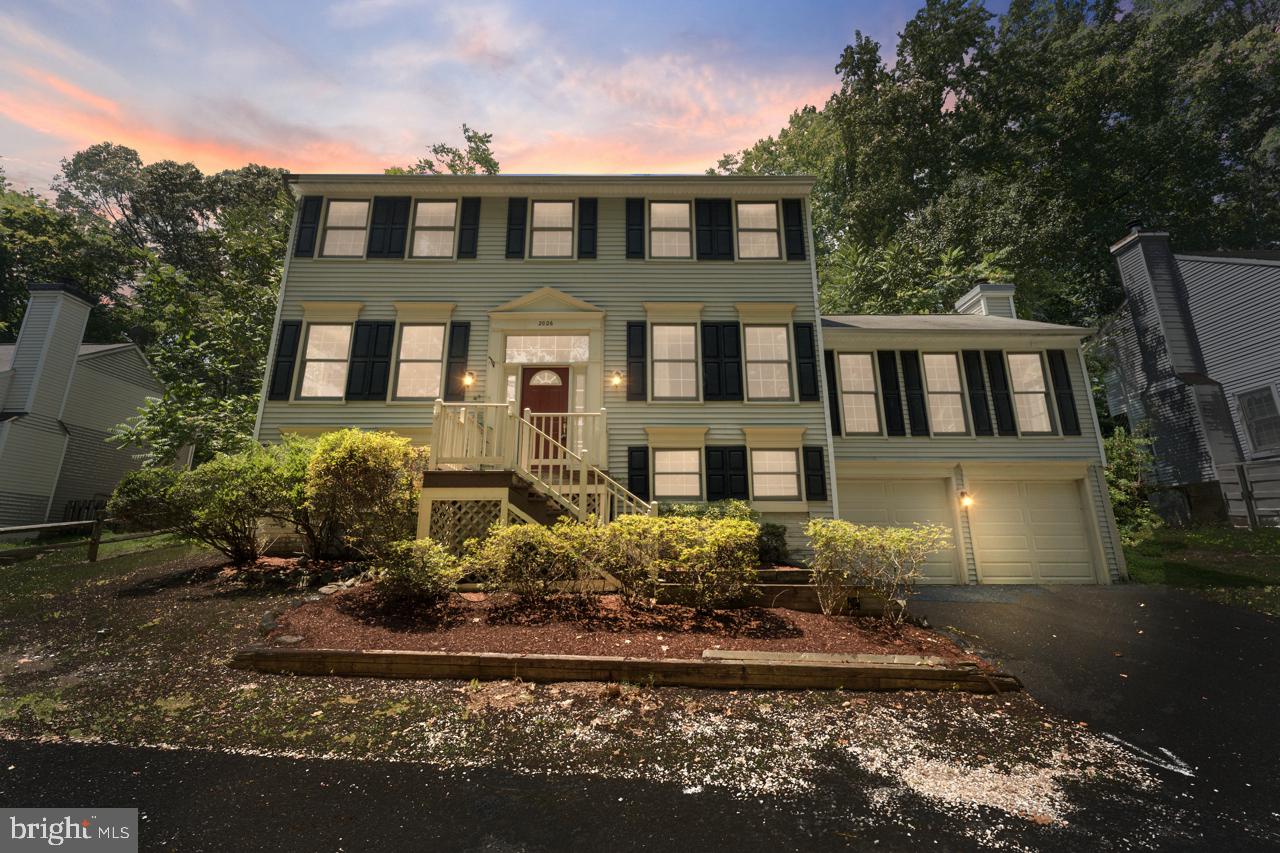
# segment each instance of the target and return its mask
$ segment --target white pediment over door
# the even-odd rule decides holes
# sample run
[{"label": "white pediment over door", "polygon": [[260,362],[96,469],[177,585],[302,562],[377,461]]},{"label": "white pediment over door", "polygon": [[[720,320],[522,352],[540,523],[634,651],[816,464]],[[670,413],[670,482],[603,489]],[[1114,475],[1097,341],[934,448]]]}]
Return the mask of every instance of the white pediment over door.
[{"label": "white pediment over door", "polygon": [[587,302],[550,287],[542,287],[491,310],[490,315],[512,314],[587,313],[603,315],[603,310]]}]

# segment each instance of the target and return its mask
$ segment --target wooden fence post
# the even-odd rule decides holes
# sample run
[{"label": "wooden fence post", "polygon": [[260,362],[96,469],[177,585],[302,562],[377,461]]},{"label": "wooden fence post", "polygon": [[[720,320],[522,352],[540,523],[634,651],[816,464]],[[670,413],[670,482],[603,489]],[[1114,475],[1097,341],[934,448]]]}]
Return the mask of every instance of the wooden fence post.
[{"label": "wooden fence post", "polygon": [[91,529],[87,552],[87,561],[92,562],[96,562],[98,554],[103,525],[102,515],[98,514],[95,518],[94,523]]}]

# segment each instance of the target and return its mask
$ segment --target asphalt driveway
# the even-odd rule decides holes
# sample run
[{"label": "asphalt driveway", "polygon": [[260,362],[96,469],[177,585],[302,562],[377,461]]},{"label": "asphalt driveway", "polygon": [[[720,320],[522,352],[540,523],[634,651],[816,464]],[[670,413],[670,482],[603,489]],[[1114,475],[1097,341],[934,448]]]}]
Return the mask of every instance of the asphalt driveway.
[{"label": "asphalt driveway", "polygon": [[1122,740],[1134,754],[1154,765],[1173,788],[1192,800],[1207,844],[1220,839],[1239,849],[1280,845],[1280,786],[1277,782],[1280,733],[1280,620],[1165,587],[1130,584],[1105,587],[1009,587],[927,588],[916,601],[917,611],[1022,679],[1030,692],[1049,708],[1088,725],[1096,733]]}]

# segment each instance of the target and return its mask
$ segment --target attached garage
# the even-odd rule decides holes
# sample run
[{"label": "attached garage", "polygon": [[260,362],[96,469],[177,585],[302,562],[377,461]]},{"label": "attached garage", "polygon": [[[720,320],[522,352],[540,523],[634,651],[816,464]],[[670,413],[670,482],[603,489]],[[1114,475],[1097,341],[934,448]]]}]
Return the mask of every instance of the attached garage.
[{"label": "attached garage", "polygon": [[[839,513],[842,518],[855,523],[894,526],[909,526],[914,523],[936,523],[954,529],[956,522],[949,479],[940,478],[923,479],[843,479],[838,482]],[[960,569],[957,549],[952,547],[931,557],[925,567],[924,581],[931,583],[965,583],[965,578]]]},{"label": "attached garage", "polygon": [[1098,581],[1092,544],[1094,537],[1083,500],[1081,482],[1076,480],[974,480],[968,485],[975,502],[968,512],[979,581],[985,583],[1093,583]]}]

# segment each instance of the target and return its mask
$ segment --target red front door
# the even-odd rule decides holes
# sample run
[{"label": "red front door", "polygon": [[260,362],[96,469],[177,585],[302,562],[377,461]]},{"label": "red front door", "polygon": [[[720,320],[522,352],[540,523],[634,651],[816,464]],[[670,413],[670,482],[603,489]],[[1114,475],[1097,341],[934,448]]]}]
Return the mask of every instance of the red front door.
[{"label": "red front door", "polygon": [[[522,416],[526,408],[530,413],[530,422],[559,445],[567,445],[568,433],[569,377],[569,367],[543,367],[529,366],[522,369],[520,406]],[[534,448],[534,460],[545,460],[557,458],[564,452],[555,449],[556,445],[541,439]]]}]

